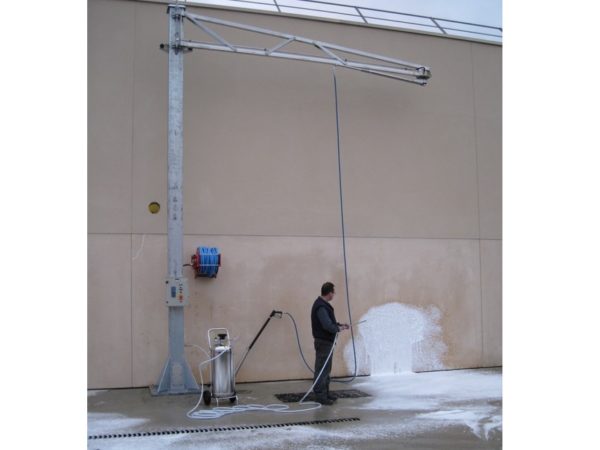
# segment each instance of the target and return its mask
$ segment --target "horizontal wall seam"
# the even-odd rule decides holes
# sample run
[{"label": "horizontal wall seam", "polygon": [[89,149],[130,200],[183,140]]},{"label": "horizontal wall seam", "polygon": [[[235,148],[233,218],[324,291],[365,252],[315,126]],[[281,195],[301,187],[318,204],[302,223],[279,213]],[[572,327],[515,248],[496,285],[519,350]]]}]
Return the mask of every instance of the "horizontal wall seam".
[{"label": "horizontal wall seam", "polygon": [[[393,239],[416,240],[461,240],[484,241],[502,241],[502,238],[480,238],[458,237],[421,237],[417,236],[405,237],[380,235],[370,236],[360,236],[346,235],[346,238],[361,239]],[[212,234],[184,234],[184,236],[189,237],[197,236],[204,237],[255,237],[278,238],[336,238],[341,239],[341,235],[271,235],[249,234]],[[137,233],[117,233],[110,232],[106,233],[88,233],[88,236],[118,236],[139,235],[162,236],[167,236],[167,233],[145,233],[141,232]]]}]

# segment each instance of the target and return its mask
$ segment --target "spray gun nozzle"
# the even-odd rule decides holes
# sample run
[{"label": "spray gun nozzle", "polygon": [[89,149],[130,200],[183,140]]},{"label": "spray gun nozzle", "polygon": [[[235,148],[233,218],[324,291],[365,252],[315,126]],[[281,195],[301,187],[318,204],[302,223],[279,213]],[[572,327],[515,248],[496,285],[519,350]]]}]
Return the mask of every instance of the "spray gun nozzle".
[{"label": "spray gun nozzle", "polygon": [[274,317],[281,318],[283,313],[280,311],[273,310],[270,315],[270,317]]}]

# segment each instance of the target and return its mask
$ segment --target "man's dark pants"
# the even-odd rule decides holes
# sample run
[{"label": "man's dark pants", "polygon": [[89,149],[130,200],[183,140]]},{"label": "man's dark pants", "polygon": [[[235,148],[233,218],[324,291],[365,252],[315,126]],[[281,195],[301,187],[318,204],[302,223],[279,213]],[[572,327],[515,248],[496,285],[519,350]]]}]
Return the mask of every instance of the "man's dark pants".
[{"label": "man's dark pants", "polygon": [[329,392],[330,374],[332,367],[332,358],[329,359],[324,369],[323,367],[332,349],[333,342],[316,338],[314,340],[314,345],[316,354],[315,361],[315,370],[313,379],[313,383],[321,371],[322,368],[324,370],[314,386],[313,390],[315,394],[317,401],[326,399]]}]

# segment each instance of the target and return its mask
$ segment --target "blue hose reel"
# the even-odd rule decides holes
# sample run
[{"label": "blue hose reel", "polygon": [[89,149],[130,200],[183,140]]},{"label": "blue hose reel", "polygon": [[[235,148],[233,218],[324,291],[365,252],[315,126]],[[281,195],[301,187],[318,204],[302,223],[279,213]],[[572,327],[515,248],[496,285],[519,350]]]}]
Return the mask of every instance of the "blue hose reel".
[{"label": "blue hose reel", "polygon": [[221,255],[218,248],[214,247],[198,247],[195,255],[192,255],[191,260],[195,275],[195,277],[201,277],[216,278],[221,262]]}]

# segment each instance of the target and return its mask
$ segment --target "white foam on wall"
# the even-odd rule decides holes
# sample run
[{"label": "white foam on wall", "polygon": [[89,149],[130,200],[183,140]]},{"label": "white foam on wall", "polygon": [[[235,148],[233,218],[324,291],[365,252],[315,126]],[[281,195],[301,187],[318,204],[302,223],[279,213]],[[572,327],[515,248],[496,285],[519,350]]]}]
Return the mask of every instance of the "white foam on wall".
[{"label": "white foam on wall", "polygon": [[[358,329],[355,333],[355,341],[357,373],[361,375],[372,375],[395,374],[406,372],[440,370],[445,368],[442,362],[443,356],[447,350],[447,346],[443,343],[440,323],[441,311],[435,306],[424,308],[394,302],[378,306],[372,308],[356,322],[366,321],[358,325]],[[344,347],[344,358],[349,372],[354,373],[354,354],[351,341]]]}]

